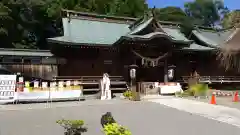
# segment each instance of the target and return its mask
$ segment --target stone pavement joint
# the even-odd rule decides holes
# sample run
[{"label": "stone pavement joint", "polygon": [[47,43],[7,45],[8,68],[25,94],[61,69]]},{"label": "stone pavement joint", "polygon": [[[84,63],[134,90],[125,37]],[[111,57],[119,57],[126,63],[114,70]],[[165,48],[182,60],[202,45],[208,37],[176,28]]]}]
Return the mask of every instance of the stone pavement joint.
[{"label": "stone pavement joint", "polygon": [[166,98],[152,99],[148,99],[148,101],[161,104],[166,106],[169,107],[177,109],[181,111],[183,111],[198,115],[205,117],[209,119],[218,120],[216,121],[222,122],[236,126],[240,128],[240,110],[233,108],[223,106],[219,105],[212,105],[207,103],[190,100],[186,99],[178,98],[171,97],[173,98]]}]

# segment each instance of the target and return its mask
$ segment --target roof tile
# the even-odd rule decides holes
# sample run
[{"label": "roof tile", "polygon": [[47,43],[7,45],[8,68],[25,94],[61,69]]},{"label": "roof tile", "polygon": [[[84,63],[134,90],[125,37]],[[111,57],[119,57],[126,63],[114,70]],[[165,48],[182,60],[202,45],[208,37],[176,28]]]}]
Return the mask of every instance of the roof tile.
[{"label": "roof tile", "polygon": [[129,26],[128,24],[118,23],[103,22],[95,21],[83,20],[75,19],[71,19],[69,23],[68,20],[68,18],[63,18],[64,32],[64,37],[66,37],[69,39],[64,38],[64,40],[68,40],[68,42],[82,43],[85,44],[106,44],[110,45],[117,41],[121,36],[126,34],[130,31]]},{"label": "roof tile", "polygon": [[219,47],[226,42],[231,34],[232,34],[233,30],[233,29],[226,30],[217,32],[216,31],[212,31],[199,29],[197,30],[193,30],[192,33],[200,40],[209,46],[217,48]]}]

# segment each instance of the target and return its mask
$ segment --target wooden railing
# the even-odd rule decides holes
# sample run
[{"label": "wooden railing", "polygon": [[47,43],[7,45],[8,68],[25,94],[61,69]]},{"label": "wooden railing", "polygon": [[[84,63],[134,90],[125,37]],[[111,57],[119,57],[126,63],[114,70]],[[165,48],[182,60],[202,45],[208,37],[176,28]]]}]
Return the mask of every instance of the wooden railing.
[{"label": "wooden railing", "polygon": [[[224,83],[228,82],[226,83],[236,82],[240,82],[240,76],[199,76],[198,78],[199,82],[212,83]],[[195,78],[192,76],[182,76],[182,78],[184,82],[189,82],[187,81],[191,78]]]},{"label": "wooden railing", "polygon": [[[52,79],[57,81],[64,80],[72,80],[87,81],[91,81],[93,82],[98,81],[103,78],[101,77],[103,76],[57,76]],[[114,81],[122,81],[125,79],[121,76],[110,76],[109,78]]]}]

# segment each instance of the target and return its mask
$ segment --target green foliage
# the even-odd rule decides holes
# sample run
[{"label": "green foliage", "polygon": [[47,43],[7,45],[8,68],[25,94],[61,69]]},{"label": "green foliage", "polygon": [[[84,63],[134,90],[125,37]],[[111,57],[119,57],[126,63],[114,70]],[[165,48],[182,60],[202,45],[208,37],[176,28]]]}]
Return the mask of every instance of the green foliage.
[{"label": "green foliage", "polygon": [[206,96],[207,92],[209,89],[207,84],[203,84],[200,83],[196,84],[190,85],[188,90],[186,91],[188,91],[192,94],[190,95],[199,96]]},{"label": "green foliage", "polygon": [[124,92],[123,95],[125,98],[131,100],[133,95],[132,96],[132,91],[130,90],[128,90]]},{"label": "green foliage", "polygon": [[186,14],[194,20],[190,20],[194,23],[193,24],[201,25],[209,27],[215,26],[216,23],[220,21],[221,21],[221,16],[222,16],[228,12],[228,10],[224,5],[223,1],[217,0],[195,0],[193,1],[184,3],[186,4],[184,5]]},{"label": "green foliage", "polygon": [[184,11],[179,7],[172,7],[171,6],[167,7],[158,9],[156,9],[155,13],[156,11],[156,16],[159,20],[164,21],[178,22],[180,23],[187,19],[188,17]]},{"label": "green foliage", "polygon": [[222,21],[222,25],[224,28],[228,28],[233,26],[238,27],[240,27],[240,10],[236,10],[234,11],[233,11],[225,15]]},{"label": "green foliage", "polygon": [[180,97],[185,97],[194,96],[194,92],[188,89],[189,90],[186,90],[182,92],[177,92],[176,91],[175,96]]},{"label": "green foliage", "polygon": [[127,128],[123,127],[116,123],[111,123],[113,124],[109,124],[105,125],[103,130],[105,134],[106,135],[131,135],[131,133]]},{"label": "green foliage", "polygon": [[1,20],[0,32],[1,48],[30,48],[49,49],[46,39],[51,37],[60,36],[62,32],[61,15],[61,9],[66,9],[87,12],[93,12],[102,14],[113,15],[117,15],[131,17],[138,17],[142,16],[145,11],[148,7],[145,0],[26,0],[1,0],[0,5],[0,22]]},{"label": "green foliage", "polygon": [[84,121],[82,120],[69,120],[61,119],[63,120],[59,120],[55,122],[62,126],[65,130],[65,133],[63,134],[68,135],[80,135],[85,132],[87,132],[87,128],[85,127],[84,126]]},{"label": "green foliage", "polygon": [[188,89],[182,92],[176,92],[175,95],[179,97],[183,97],[194,96],[198,97],[201,96],[207,96],[207,93],[209,89],[208,85],[206,84],[196,83],[198,84],[190,84]]}]

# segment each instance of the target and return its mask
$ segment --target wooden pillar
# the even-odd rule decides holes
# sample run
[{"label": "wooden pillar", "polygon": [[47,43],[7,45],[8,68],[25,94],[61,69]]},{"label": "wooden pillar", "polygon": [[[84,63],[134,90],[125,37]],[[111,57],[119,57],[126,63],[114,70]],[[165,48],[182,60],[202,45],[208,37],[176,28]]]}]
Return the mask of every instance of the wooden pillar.
[{"label": "wooden pillar", "polygon": [[168,81],[168,64],[167,59],[165,59],[164,64],[164,83],[167,83]]}]

